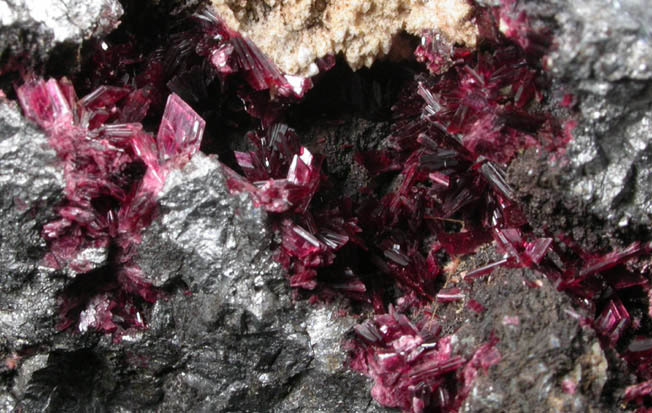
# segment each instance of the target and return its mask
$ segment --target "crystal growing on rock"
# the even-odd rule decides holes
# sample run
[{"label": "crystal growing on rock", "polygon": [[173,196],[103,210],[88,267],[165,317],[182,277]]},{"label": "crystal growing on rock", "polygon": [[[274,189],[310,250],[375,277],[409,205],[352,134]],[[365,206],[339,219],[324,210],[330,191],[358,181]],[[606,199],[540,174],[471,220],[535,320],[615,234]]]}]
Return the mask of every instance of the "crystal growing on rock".
[{"label": "crystal growing on rock", "polygon": [[[496,340],[491,341],[479,347],[471,359],[467,360],[452,352],[452,336],[441,337],[439,326],[431,320],[425,320],[418,325],[413,324],[406,316],[397,312],[390,306],[389,313],[376,316],[373,322],[368,322],[356,328],[360,343],[352,347],[352,367],[374,379],[374,385],[371,392],[374,399],[386,406],[395,407],[411,412],[425,412],[436,408],[442,411],[455,410],[466,396],[479,369],[483,369],[485,373],[489,367],[499,361],[500,355],[495,348]],[[454,384],[456,376],[461,378],[464,387],[456,394]]]},{"label": "crystal growing on rock", "polygon": [[138,309],[142,302],[154,302],[158,295],[137,266],[130,264],[132,245],[140,241],[140,231],[150,223],[156,206],[155,196],[162,186],[168,169],[182,166],[198,149],[205,122],[175,94],[170,97],[156,141],[138,122],[143,118],[145,112],[133,108],[133,99],[147,110],[148,104],[142,102],[143,95],[126,87],[103,86],[78,100],[72,86],[65,80],[29,80],[17,89],[17,95],[26,115],[38,123],[49,135],[49,139],[63,165],[66,180],[65,199],[58,209],[59,218],[45,225],[42,233],[51,248],[44,263],[55,268],[69,268],[73,275],[85,280],[91,264],[79,258],[86,249],[104,249],[112,251],[108,265],[118,265],[109,279],[91,284],[83,291],[69,291],[70,296],[63,297],[61,329],[76,324],[80,332],[90,328],[107,332],[117,332],[123,329],[145,327],[144,321]]},{"label": "crystal growing on rock", "polygon": [[166,106],[156,139],[160,161],[163,163],[171,162],[174,166],[182,168],[183,166],[199,148],[204,130],[205,126],[205,121],[195,113],[193,109],[187,104],[177,95],[173,93],[168,98]]},{"label": "crystal growing on rock", "polygon": [[625,329],[629,326],[630,320],[630,316],[622,302],[617,297],[611,300],[610,300],[607,306],[595,321],[595,327],[601,334],[607,338],[610,345],[613,346],[617,343]]},{"label": "crystal growing on rock", "polygon": [[[457,410],[472,391],[475,379],[501,360],[496,337],[461,354],[456,335],[443,336],[433,309],[450,305],[481,318],[487,309],[472,297],[480,279],[499,267],[530,268],[546,276],[557,289],[571,295],[591,316],[567,307],[563,314],[596,331],[606,345],[625,359],[643,382],[627,388],[624,401],[638,401],[648,396],[652,352],[648,337],[631,338],[641,326],[641,313],[626,290],[635,288],[652,296],[647,276],[634,267],[625,269],[622,264],[650,252],[649,245],[633,244],[625,250],[602,254],[578,250],[570,237],[529,225],[504,174],[508,164],[526,148],[537,148],[554,157],[562,155],[576,121],[560,121],[549,111],[541,58],[550,44],[545,32],[533,32],[514,1],[503,1],[500,6],[476,10],[481,46],[477,51],[457,47],[435,33],[425,33],[415,55],[431,73],[412,74],[391,110],[391,131],[384,141],[353,150],[353,160],[366,169],[365,186],[354,188],[355,196],[341,197],[318,144],[302,142],[283,116],[312,85],[311,79],[283,74],[248,37],[231,29],[209,11],[194,16],[196,25],[165,40],[154,50],[144,54],[131,40],[122,45],[103,42],[93,59],[94,89],[80,100],[68,80],[29,80],[16,91],[25,113],[47,131],[66,172],[65,199],[57,210],[58,218],[44,226],[42,233],[50,249],[45,264],[65,270],[72,280],[62,299],[60,328],[112,332],[116,338],[131,328],[145,328],[144,307],[162,295],[132,260],[142,230],[156,215],[156,197],[172,168],[182,168],[199,149],[206,122],[181,97],[193,104],[209,96],[207,84],[219,85],[220,100],[233,93],[240,116],[260,126],[246,135],[251,147],[223,158],[222,171],[230,191],[248,193],[254,205],[264,208],[275,235],[277,261],[283,266],[295,295],[319,302],[348,298],[356,306],[376,312],[373,318],[354,327],[357,337],[350,342],[351,367],[375,380],[371,395],[383,405],[413,412]],[[465,272],[463,285],[452,275],[461,258],[492,242],[498,255]],[[165,108],[156,138],[144,129]],[[88,257],[96,250],[105,253],[103,267],[97,269]],[[331,56],[316,62],[322,71],[330,69],[336,60]],[[521,322],[517,315],[504,317],[502,323],[516,328]],[[515,279],[533,288],[542,287],[541,280]],[[561,388],[573,394],[577,389],[567,382]]]},{"label": "crystal growing on rock", "polygon": [[312,86],[312,81],[308,78],[284,75],[272,61],[247,37],[227,27],[223,21],[207,9],[196,15],[203,32],[197,46],[199,54],[203,56],[207,56],[217,71],[225,75],[236,73],[241,73],[251,87],[255,90],[269,90],[272,95],[278,95],[284,97],[302,97]]},{"label": "crystal growing on rock", "polygon": [[[321,157],[315,156],[305,147],[297,147],[294,131],[281,124],[276,124],[267,135],[250,134],[250,138],[258,145],[258,151],[248,153],[235,152],[236,161],[251,181],[252,186],[246,186],[246,190],[251,194],[256,204],[262,206],[270,212],[282,213],[291,210],[298,213],[304,212],[319,187],[321,172]],[[239,190],[233,181],[229,181],[233,190]],[[234,180],[240,180],[231,173]]]}]

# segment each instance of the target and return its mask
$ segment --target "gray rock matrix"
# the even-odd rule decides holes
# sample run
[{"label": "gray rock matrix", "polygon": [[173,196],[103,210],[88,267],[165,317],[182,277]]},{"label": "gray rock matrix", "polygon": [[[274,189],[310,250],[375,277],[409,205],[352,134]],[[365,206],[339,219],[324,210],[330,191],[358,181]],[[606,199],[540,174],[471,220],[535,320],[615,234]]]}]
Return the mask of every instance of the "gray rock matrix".
[{"label": "gray rock matrix", "polygon": [[649,226],[652,222],[652,96],[652,9],[646,0],[580,0],[566,1],[530,2],[526,9],[533,18],[555,26],[554,38],[555,50],[545,59],[555,83],[566,92],[573,93],[578,101],[578,123],[567,151],[569,163],[564,171],[560,190],[588,206],[589,211],[612,225],[624,228],[630,225]]},{"label": "gray rock matrix", "polygon": [[[229,195],[217,160],[198,153],[183,170],[172,172],[161,194],[159,216],[146,230],[138,252],[138,265],[165,294],[147,313],[148,329],[127,333],[120,341],[92,332],[57,331],[60,293],[71,283],[71,275],[44,267],[41,262],[47,248],[40,234],[42,226],[55,218],[55,207],[62,198],[63,174],[43,132],[22,117],[16,104],[0,100],[0,411],[42,412],[132,412],[377,412],[386,411],[369,398],[370,382],[347,369],[341,342],[359,320],[338,313],[338,303],[316,306],[293,302],[283,271],[273,259],[274,234],[267,229],[265,212],[253,207],[248,197]],[[578,97],[578,121],[559,191],[586,204],[590,212],[620,228],[652,224],[652,145],[652,49],[649,30],[652,12],[644,0],[526,1],[531,19],[554,28],[557,47],[547,58],[555,86]],[[538,277],[529,272],[501,270],[479,298],[489,308],[483,315],[462,319],[452,307],[442,312],[444,326],[456,334],[457,349],[470,351],[496,333],[504,360],[486,375],[480,374],[462,411],[548,411],[619,411],[617,400],[604,397],[604,390],[628,383],[613,383],[618,366],[599,348],[594,333],[581,328],[568,315],[573,303],[545,283],[541,289],[524,288],[517,280]],[[123,11],[117,0],[55,1],[0,0],[0,55],[45,61],[62,47],[77,50],[84,39],[111,31]],[[562,388],[569,383],[577,385],[577,394],[571,398]],[[504,323],[505,317],[518,317],[520,324]]]},{"label": "gray rock matrix", "polygon": [[124,10],[118,0],[0,0],[0,56],[3,60],[11,58],[19,62],[28,62],[32,64],[45,63],[52,52],[59,58],[74,55],[83,41],[93,36],[102,36],[107,34],[117,26]]}]

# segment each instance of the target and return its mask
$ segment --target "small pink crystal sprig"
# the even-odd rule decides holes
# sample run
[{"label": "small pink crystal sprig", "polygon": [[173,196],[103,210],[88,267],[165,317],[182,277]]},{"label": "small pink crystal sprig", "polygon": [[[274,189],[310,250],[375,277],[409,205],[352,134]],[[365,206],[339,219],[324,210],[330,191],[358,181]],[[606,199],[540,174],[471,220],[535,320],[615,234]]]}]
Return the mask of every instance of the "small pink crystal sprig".
[{"label": "small pink crystal sprig", "polygon": [[107,332],[113,332],[134,327],[144,327],[144,320],[138,309],[138,301],[153,302],[159,295],[132,260],[133,246],[140,241],[141,230],[151,222],[156,208],[156,196],[162,187],[169,171],[174,168],[182,168],[198,149],[205,126],[205,121],[175,94],[169,96],[157,138],[144,131],[140,123],[147,113],[149,102],[141,90],[124,87],[103,86],[79,100],[72,85],[66,79],[58,80],[28,80],[16,90],[25,115],[43,128],[62,163],[65,181],[64,200],[57,209],[60,218],[45,225],[42,233],[50,248],[44,259],[46,264],[54,268],[67,267],[79,275],[87,272],[93,267],[81,254],[84,250],[96,248],[116,250],[111,265],[117,266],[115,277],[75,296],[63,296],[61,330],[74,325],[81,330],[94,329]]}]

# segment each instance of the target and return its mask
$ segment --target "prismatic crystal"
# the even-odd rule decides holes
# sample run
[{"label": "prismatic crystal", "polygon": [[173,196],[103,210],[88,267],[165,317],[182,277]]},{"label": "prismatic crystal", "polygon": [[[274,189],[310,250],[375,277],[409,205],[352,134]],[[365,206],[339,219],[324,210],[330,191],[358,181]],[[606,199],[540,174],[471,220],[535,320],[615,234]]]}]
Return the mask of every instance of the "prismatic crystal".
[{"label": "prismatic crystal", "polygon": [[[60,329],[99,330],[119,337],[125,330],[147,326],[142,309],[162,296],[134,262],[134,250],[143,228],[156,218],[156,198],[172,169],[181,169],[201,147],[206,121],[200,115],[235,105],[225,97],[202,111],[193,109],[209,99],[209,89],[237,96],[238,115],[257,127],[245,134],[249,148],[220,153],[224,177],[231,193],[247,193],[254,205],[264,209],[276,234],[276,259],[285,269],[296,299],[325,302],[341,299],[374,314],[356,326],[346,344],[351,368],[373,379],[372,397],[381,404],[408,412],[457,411],[472,390],[474,380],[501,360],[498,338],[493,335],[465,354],[456,347],[454,334],[444,334],[434,309],[448,303],[480,317],[488,310],[472,289],[474,283],[500,267],[535,269],[592,315],[587,318],[569,310],[582,326],[594,329],[602,342],[627,362],[640,381],[626,388],[624,401],[645,404],[651,391],[652,338],[636,335],[642,319],[627,296],[633,287],[652,297],[648,277],[625,264],[650,252],[652,245],[638,242],[608,254],[582,250],[569,236],[530,226],[506,178],[505,169],[524,149],[535,148],[557,159],[563,155],[576,122],[559,120],[546,106],[545,75],[541,60],[551,44],[549,32],[531,30],[527,17],[511,0],[500,6],[476,9],[480,48],[473,50],[452,44],[435,32],[424,33],[414,55],[426,68],[414,73],[391,107],[389,132],[378,146],[356,150],[352,158],[369,175],[369,184],[355,189],[362,195],[353,199],[334,191],[326,156],[314,142],[303,142],[286,117],[312,86],[313,80],[284,74],[251,41],[208,11],[194,15],[191,27],[169,37],[156,50],[144,55],[134,43],[104,44],[94,57],[90,79],[85,86],[92,91],[79,100],[71,81],[28,77],[16,91],[25,114],[47,132],[65,171],[65,198],[57,210],[58,218],[44,226],[42,234],[50,249],[44,262],[76,279],[62,299]],[[455,281],[445,279],[460,258],[492,243],[498,254],[495,260],[464,272]],[[90,251],[105,251],[106,258],[99,268],[87,257]],[[332,68],[335,60],[331,55],[317,62],[323,72]],[[505,316],[503,325],[520,326],[519,316]],[[570,395],[578,390],[567,380],[563,387]],[[159,122],[156,137],[144,126]],[[565,96],[561,106],[571,106],[572,97]],[[536,281],[517,280],[537,289]],[[228,121],[241,128],[236,115]]]},{"label": "prismatic crystal", "polygon": [[[157,138],[144,131],[140,123],[146,115],[148,102],[143,102],[141,91],[123,87],[102,86],[81,99],[77,98],[73,87],[66,79],[45,81],[33,79],[18,88],[17,93],[25,114],[40,125],[49,135],[49,142],[55,149],[65,172],[65,199],[58,209],[59,219],[44,225],[43,236],[51,248],[45,259],[46,264],[55,268],[66,268],[86,286],[85,290],[74,289],[63,298],[62,318],[58,328],[64,329],[74,325],[81,331],[89,329],[118,333],[132,327],[145,327],[145,321],[139,308],[142,302],[153,302],[159,295],[132,260],[132,248],[139,241],[141,229],[152,221],[156,207],[156,195],[161,188],[170,169],[182,167],[199,147],[205,123],[187,104],[173,93],[168,100]],[[83,257],[88,249],[106,249],[112,274],[107,277],[92,270],[92,264]]]}]

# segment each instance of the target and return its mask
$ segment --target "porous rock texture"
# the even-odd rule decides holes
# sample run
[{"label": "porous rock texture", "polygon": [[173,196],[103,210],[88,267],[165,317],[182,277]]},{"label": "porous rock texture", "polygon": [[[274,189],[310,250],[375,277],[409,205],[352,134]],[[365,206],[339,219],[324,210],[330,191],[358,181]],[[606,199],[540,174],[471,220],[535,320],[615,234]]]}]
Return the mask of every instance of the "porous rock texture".
[{"label": "porous rock texture", "polygon": [[554,167],[543,161],[538,169],[531,166],[535,162],[531,153],[513,164],[511,182],[518,188],[534,223],[569,232],[587,247],[608,247],[607,240],[620,245],[639,239],[649,239],[652,220],[652,201],[649,195],[652,190],[652,39],[649,29],[652,13],[647,2],[638,0],[610,1],[604,0],[554,1],[525,3],[525,9],[531,19],[553,28],[555,49],[544,59],[553,80],[553,89],[561,96],[567,93],[573,116],[578,122],[567,150],[567,157],[562,157]]},{"label": "porous rock texture", "polygon": [[470,20],[472,8],[465,0],[384,0],[380,1],[360,0],[326,0],[322,1],[306,0],[293,1],[281,0],[249,1],[241,0],[213,0],[217,14],[232,28],[251,38],[261,50],[275,62],[283,72],[295,75],[313,75],[319,72],[314,60],[328,55],[342,53],[353,69],[371,65],[374,61],[390,52],[394,37],[403,31],[419,36],[424,30],[435,30],[450,41],[473,46],[478,31]]},{"label": "porous rock texture", "polygon": [[[50,53],[55,52],[59,65],[74,63],[74,58],[82,42],[92,36],[104,36],[117,27],[123,10],[118,0],[41,0],[37,1],[27,0],[0,0],[0,73],[4,72],[2,65],[23,64],[27,63],[35,65],[45,63]],[[70,58],[66,63],[60,60]]]},{"label": "porous rock texture", "polygon": [[[472,390],[461,408],[460,412],[585,412],[616,411],[613,401],[601,399],[603,389],[610,375],[607,370],[608,362],[593,329],[582,326],[571,314],[585,315],[568,296],[557,291],[544,276],[532,270],[500,268],[485,279],[475,281],[469,296],[482,304],[487,310],[478,314],[472,311],[462,302],[439,304],[436,313],[443,327],[455,333],[458,352],[472,351],[479,345],[494,337],[498,339],[496,346],[502,357],[499,363],[489,369],[487,374],[480,373],[474,382]],[[460,264],[456,271],[460,274],[496,259],[497,254],[492,246],[488,245]],[[533,288],[526,283],[536,283],[539,288]]]}]

